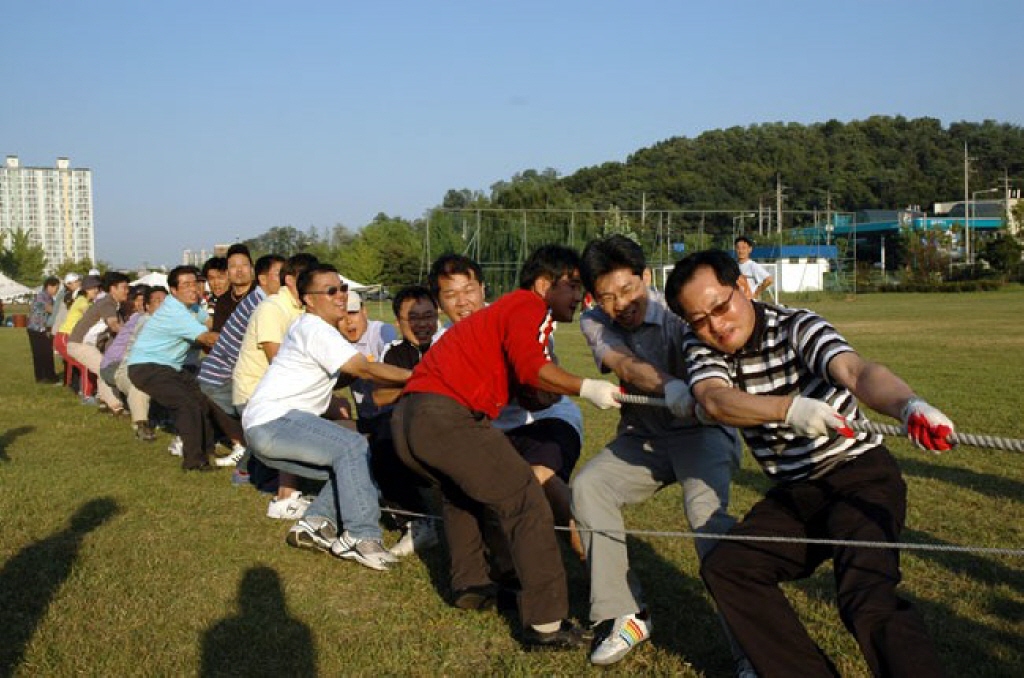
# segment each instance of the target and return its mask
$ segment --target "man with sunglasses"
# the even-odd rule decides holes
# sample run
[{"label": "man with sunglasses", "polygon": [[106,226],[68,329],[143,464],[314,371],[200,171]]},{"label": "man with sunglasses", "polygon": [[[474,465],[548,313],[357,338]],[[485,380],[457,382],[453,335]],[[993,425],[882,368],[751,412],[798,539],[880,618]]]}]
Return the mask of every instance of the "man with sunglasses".
[{"label": "man with sunglasses", "polygon": [[[638,644],[650,638],[652,622],[635,569],[629,565],[622,506],[641,503],[671,484],[681,484],[684,512],[693,532],[722,533],[735,522],[727,512],[731,477],[738,465],[741,451],[735,429],[702,425],[694,418],[681,348],[685,324],[668,309],[662,296],[650,288],[644,278],[647,263],[640,245],[623,235],[614,235],[588,243],[582,254],[581,276],[597,305],[581,315],[580,326],[601,372],[613,372],[628,393],[667,397],[672,409],[623,404],[616,437],[581,469],[573,481],[573,512],[582,529],[590,578],[590,617],[597,627],[590,659],[595,665],[609,665],[620,661]],[[702,558],[715,542],[697,540],[694,547]],[[738,676],[748,668],[739,652],[734,649]]]},{"label": "man with sunglasses", "polygon": [[778,584],[808,577],[826,559],[832,558],[840,617],[857,640],[873,676],[938,676],[944,674],[920,615],[895,592],[900,579],[898,549],[811,545],[801,541],[813,538],[897,543],[906,515],[906,487],[897,464],[878,434],[855,433],[846,422],[863,419],[858,400],[879,412],[903,420],[915,445],[935,451],[950,450],[954,425],[945,415],[916,396],[909,386],[883,366],[864,360],[827,321],[812,312],[752,301],[738,291],[741,273],[736,261],[722,250],[692,253],[675,266],[665,289],[670,307],[689,322],[684,347],[691,389],[703,416],[739,428],[752,453],[774,486],[729,533],[738,536],[793,538],[782,542],[723,541],[713,548],[702,563],[702,575],[734,635],[761,676],[839,676],[835,666],[808,635]]},{"label": "man with sunglasses", "polygon": [[321,417],[330,407],[333,390],[340,375],[369,379],[387,386],[402,386],[411,372],[364,358],[336,329],[346,310],[348,289],[333,266],[320,263],[305,270],[297,280],[298,298],[307,310],[288,329],[276,355],[248,401],[242,419],[246,437],[255,454],[268,466],[303,476],[326,480],[324,487],[286,537],[288,545],[326,551],[339,558],[351,559],[374,570],[387,570],[396,559],[382,546],[377,488],[370,474],[368,442],[362,435]]}]

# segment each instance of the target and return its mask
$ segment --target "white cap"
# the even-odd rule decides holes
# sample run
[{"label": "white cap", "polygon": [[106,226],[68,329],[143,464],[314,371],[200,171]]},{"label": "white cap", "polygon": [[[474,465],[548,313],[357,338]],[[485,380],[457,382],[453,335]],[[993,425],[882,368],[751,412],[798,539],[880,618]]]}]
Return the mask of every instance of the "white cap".
[{"label": "white cap", "polygon": [[362,306],[362,300],[359,294],[354,291],[349,291],[347,297],[347,312],[357,312],[361,310]]},{"label": "white cap", "polygon": [[80,276],[76,273],[72,272],[68,272],[65,276],[63,281],[66,286],[79,280],[80,280]]},{"label": "white cap", "polygon": [[99,270],[95,268],[93,268],[88,271],[88,275],[100,276],[101,274]]}]

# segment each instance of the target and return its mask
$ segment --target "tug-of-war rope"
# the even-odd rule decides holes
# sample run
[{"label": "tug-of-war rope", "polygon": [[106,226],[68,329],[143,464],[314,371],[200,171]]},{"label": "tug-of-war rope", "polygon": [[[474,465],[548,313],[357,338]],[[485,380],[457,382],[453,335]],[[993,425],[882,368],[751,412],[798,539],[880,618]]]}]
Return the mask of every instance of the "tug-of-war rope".
[{"label": "tug-of-war rope", "polygon": [[[739,535],[678,531],[589,529],[576,526],[577,532],[593,532],[628,536],[682,538],[727,541],[782,543],[799,543],[835,547],[852,547],[995,555],[1015,557],[1024,557],[1024,548],[1009,548],[899,542],[859,541],[854,540],[803,538],[762,535]],[[1024,452],[1024,440],[974,434],[956,433],[950,436],[951,442],[964,445],[1009,451]],[[854,431],[901,437],[907,436],[906,429],[896,425],[867,421],[848,421],[849,425]],[[620,403],[666,407],[664,398],[630,394],[619,394],[616,398]],[[411,512],[394,509],[382,509],[391,514],[420,519],[440,520],[439,516]],[[568,527],[556,526],[555,530],[568,531]]]},{"label": "tug-of-war rope", "polygon": [[[956,444],[1009,451],[1024,452],[1024,440],[984,435],[964,433],[953,433],[948,439]],[[905,428],[892,424],[887,424],[869,421],[848,421],[849,427],[855,431],[892,436],[904,437],[908,434]],[[638,405],[667,406],[664,398],[630,394],[619,394],[616,398],[619,402]]]}]

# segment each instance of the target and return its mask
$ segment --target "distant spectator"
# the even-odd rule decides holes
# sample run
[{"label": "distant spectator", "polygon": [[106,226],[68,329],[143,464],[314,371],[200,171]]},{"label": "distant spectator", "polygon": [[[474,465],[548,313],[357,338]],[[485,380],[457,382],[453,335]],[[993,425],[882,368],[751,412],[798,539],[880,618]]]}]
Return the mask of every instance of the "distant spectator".
[{"label": "distant spectator", "polygon": [[213,313],[212,331],[220,332],[227,320],[241,301],[256,288],[256,283],[253,276],[253,264],[248,247],[240,243],[235,243],[228,249],[226,258],[227,266],[226,270],[229,286],[226,292],[218,297]]},{"label": "distant spectator", "polygon": [[769,288],[773,283],[773,278],[767,269],[750,258],[753,247],[752,241],[745,236],[738,236],[734,242],[735,252],[742,276],[740,284],[741,288],[748,299],[759,300],[761,293]]},{"label": "distant spectator", "polygon": [[36,383],[52,384],[60,381],[55,371],[53,356],[52,337],[47,323],[55,304],[55,297],[60,284],[59,278],[49,277],[44,282],[31,305],[27,326],[27,331],[33,358],[34,375]]}]

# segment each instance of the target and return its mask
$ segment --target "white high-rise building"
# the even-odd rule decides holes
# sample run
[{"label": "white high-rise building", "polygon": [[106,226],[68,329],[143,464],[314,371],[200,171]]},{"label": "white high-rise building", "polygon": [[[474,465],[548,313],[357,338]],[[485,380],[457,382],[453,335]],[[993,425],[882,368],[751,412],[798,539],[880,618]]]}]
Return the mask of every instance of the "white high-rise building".
[{"label": "white high-rise building", "polygon": [[0,169],[0,243],[9,244],[9,235],[20,229],[28,233],[32,243],[41,246],[45,252],[47,272],[52,271],[66,261],[95,260],[94,230],[91,169],[71,168],[68,158],[58,158],[56,168],[22,167],[17,156],[7,156],[5,164]]}]

